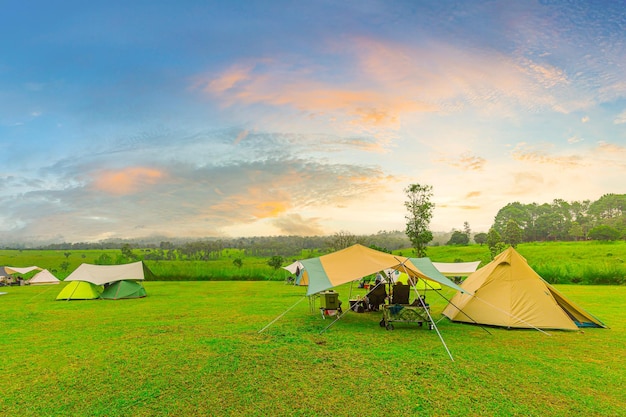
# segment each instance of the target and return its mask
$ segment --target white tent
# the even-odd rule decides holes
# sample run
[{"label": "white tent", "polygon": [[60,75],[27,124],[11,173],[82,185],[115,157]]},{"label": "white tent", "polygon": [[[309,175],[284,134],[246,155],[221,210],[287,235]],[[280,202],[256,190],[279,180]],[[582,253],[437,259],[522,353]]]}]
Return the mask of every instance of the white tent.
[{"label": "white tent", "polygon": [[28,284],[33,285],[59,284],[61,282],[53,274],[46,269],[44,269],[38,273],[29,280],[28,279]]},{"label": "white tent", "polygon": [[462,276],[468,276],[476,271],[481,261],[476,261],[472,262],[445,263],[439,262],[431,262],[439,272],[445,276],[449,277]]},{"label": "white tent", "polygon": [[141,261],[133,263],[120,265],[96,265],[83,263],[64,280],[67,281],[82,281],[89,282],[96,285],[102,285],[118,281],[127,280],[144,280],[146,275],[151,276],[152,272]]}]

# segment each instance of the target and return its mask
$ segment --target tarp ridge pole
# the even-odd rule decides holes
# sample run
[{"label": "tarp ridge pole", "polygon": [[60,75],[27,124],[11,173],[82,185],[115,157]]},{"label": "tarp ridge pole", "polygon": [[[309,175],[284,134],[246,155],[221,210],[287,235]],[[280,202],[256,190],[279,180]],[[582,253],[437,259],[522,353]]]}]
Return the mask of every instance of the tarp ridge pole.
[{"label": "tarp ridge pole", "polygon": [[273,320],[260,330],[258,331],[258,335],[269,327],[275,322],[279,320],[281,318],[288,312],[291,310],[298,304],[307,297],[305,296],[304,296],[288,309]]}]

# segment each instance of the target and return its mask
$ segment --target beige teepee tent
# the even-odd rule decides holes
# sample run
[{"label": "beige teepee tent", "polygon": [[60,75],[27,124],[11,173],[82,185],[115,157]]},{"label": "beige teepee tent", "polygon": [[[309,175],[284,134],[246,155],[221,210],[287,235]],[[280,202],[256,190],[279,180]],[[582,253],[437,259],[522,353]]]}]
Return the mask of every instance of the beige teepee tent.
[{"label": "beige teepee tent", "polygon": [[514,248],[508,248],[487,265],[470,275],[461,286],[474,296],[457,292],[442,314],[454,321],[500,326],[510,328],[527,328],[575,330],[581,327],[606,327],[601,321],[577,306],[540,277],[528,264],[526,260]]},{"label": "beige teepee tent", "polygon": [[60,280],[55,277],[51,272],[45,269],[38,273],[29,280],[28,279],[28,284],[33,285],[40,285],[59,284]]}]

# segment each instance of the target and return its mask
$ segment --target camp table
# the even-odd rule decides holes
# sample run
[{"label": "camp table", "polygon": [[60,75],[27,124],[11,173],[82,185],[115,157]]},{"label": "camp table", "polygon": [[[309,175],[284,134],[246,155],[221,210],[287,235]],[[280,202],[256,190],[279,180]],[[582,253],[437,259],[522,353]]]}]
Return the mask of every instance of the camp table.
[{"label": "camp table", "polygon": [[433,330],[433,324],[426,309],[422,306],[403,305],[397,304],[383,305],[383,316],[379,326],[384,327],[388,330],[393,330],[394,328],[392,322],[417,323],[421,326],[425,323],[428,323],[429,330]]}]

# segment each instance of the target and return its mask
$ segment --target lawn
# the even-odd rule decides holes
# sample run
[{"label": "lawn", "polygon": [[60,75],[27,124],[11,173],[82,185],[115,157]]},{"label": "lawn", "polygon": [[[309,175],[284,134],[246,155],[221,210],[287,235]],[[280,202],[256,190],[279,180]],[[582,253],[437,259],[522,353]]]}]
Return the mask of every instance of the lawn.
[{"label": "lawn", "polygon": [[[8,416],[324,416],[387,415],[470,416],[620,416],[626,408],[626,337],[625,286],[556,285],[561,292],[608,324],[611,329],[586,329],[582,332],[488,329],[441,320],[437,326],[454,360],[450,358],[436,331],[400,322],[392,332],[379,327],[380,313],[348,313],[338,322],[322,319],[319,312],[311,312],[302,288],[269,281],[206,281],[202,282],[145,282],[148,297],[134,300],[53,301],[62,286],[3,287],[0,299],[1,348],[5,355],[0,364],[0,414]],[[436,319],[447,302],[441,297],[430,293],[429,298]],[[345,306],[351,289],[343,286],[337,289]],[[283,316],[261,333],[261,329],[285,312]]]}]

